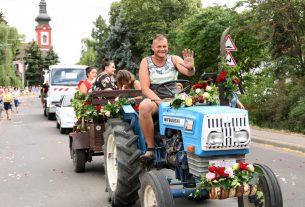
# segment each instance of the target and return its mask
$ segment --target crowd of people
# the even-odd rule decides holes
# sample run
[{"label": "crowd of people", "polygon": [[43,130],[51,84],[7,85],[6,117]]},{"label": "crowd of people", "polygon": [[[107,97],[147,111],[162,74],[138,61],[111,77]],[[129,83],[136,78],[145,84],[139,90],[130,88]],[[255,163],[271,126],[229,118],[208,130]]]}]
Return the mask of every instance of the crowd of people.
[{"label": "crowd of people", "polygon": [[15,87],[16,88],[4,87],[0,86],[0,119],[4,118],[3,113],[3,111],[5,111],[6,119],[11,120],[11,115],[13,110],[14,111],[17,113],[19,112],[19,108],[20,100],[19,101],[20,93],[20,89]]}]

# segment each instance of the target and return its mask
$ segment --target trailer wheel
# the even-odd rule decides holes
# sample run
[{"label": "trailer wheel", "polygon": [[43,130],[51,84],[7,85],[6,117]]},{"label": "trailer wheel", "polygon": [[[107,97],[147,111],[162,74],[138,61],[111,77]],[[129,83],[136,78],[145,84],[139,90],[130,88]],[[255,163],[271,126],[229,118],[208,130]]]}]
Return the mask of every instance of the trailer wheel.
[{"label": "trailer wheel", "polygon": [[141,206],[143,207],[160,206],[173,207],[174,205],[174,201],[170,188],[169,184],[167,180],[163,174],[159,171],[154,170],[148,172],[144,174],[141,183]]},{"label": "trailer wheel", "polygon": [[282,194],[280,186],[276,177],[270,168],[265,165],[261,164],[255,164],[255,166],[260,168],[262,170],[263,174],[260,178],[258,186],[258,190],[262,192],[263,196],[262,203],[259,203],[259,199],[256,198],[256,196],[240,197],[238,197],[238,206],[241,207],[283,207],[283,201]]},{"label": "trailer wheel", "polygon": [[65,134],[66,133],[66,129],[61,127],[61,124],[59,127],[59,130],[61,134]]},{"label": "trailer wheel", "polygon": [[59,129],[60,127],[60,123],[59,125],[57,118],[56,121],[56,128]]},{"label": "trailer wheel", "polygon": [[137,145],[137,137],[130,128],[129,124],[119,119],[109,119],[105,126],[106,130],[103,135],[105,140],[104,151],[104,162],[106,183],[107,191],[109,192],[109,196],[111,200],[111,205],[115,207],[127,206],[134,203],[138,200],[138,191],[140,187],[139,175],[141,172],[141,168],[139,164],[138,159],[141,153]]},{"label": "trailer wheel", "polygon": [[47,119],[49,120],[53,120],[54,118],[54,114],[50,113],[47,113]]},{"label": "trailer wheel", "polygon": [[73,160],[74,168],[75,172],[84,172],[85,170],[85,164],[87,160],[86,155],[86,150],[82,149],[76,149],[78,150],[73,150]]}]

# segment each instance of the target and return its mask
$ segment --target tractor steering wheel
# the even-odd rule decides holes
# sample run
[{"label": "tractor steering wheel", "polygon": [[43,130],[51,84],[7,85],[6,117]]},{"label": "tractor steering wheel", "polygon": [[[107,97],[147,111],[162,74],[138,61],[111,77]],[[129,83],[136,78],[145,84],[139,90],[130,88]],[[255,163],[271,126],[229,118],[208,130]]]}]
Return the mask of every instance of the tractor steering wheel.
[{"label": "tractor steering wheel", "polygon": [[[175,94],[179,94],[188,91],[191,87],[191,82],[187,80],[181,80],[177,79],[179,80],[168,81],[161,84],[157,86],[156,91],[160,94],[165,95],[169,95],[169,94],[165,92],[169,92],[173,97]],[[176,83],[180,83],[184,86],[182,90],[179,90],[175,88],[170,88],[171,85],[171,87]],[[165,87],[166,91],[165,91],[161,89],[164,89]]]}]

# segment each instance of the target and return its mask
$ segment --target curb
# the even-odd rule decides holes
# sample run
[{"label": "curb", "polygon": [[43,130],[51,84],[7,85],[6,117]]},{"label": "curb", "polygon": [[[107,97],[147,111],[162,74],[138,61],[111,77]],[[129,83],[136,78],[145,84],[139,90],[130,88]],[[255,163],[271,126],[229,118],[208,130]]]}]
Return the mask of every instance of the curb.
[{"label": "curb", "polygon": [[299,144],[291,144],[291,143],[275,141],[269,140],[265,138],[260,138],[256,136],[252,136],[250,140],[256,143],[266,144],[271,145],[282,148],[287,148],[292,150],[296,150],[305,153],[305,146],[303,146]]}]

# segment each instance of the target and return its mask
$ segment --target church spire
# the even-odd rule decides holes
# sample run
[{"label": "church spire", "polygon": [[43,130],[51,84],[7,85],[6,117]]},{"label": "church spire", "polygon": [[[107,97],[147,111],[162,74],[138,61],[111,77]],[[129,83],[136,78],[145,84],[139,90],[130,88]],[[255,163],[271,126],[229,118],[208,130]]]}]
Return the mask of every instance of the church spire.
[{"label": "church spire", "polygon": [[39,24],[37,25],[48,24],[50,20],[51,22],[51,19],[49,15],[47,13],[46,3],[45,0],[41,0],[41,2],[39,4],[39,14],[35,19],[35,21]]}]

